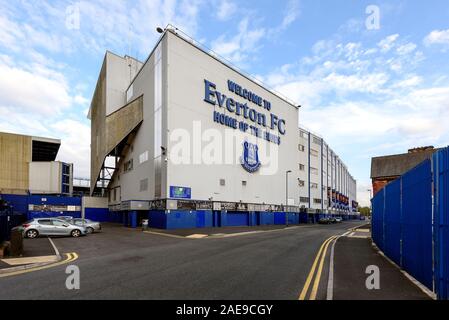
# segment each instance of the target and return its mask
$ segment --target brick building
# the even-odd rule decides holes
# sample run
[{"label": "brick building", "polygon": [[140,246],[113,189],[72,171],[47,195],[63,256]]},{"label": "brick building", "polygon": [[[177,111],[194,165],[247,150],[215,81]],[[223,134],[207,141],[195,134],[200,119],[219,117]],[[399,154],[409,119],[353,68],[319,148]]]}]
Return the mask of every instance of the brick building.
[{"label": "brick building", "polygon": [[374,195],[386,185],[425,160],[430,158],[433,153],[437,151],[432,145],[427,147],[422,147],[409,149],[407,153],[377,157],[373,157],[371,163],[371,175],[373,191]]}]

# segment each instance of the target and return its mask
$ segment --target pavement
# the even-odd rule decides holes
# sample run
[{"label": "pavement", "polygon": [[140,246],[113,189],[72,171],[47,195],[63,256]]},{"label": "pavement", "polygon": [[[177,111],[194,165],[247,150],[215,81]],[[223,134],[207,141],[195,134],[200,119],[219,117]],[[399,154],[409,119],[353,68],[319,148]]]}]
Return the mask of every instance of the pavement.
[{"label": "pavement", "polygon": [[28,239],[26,237],[23,241],[23,253],[21,257],[7,257],[3,259],[0,259],[0,270],[10,268],[12,267],[37,263],[53,262],[57,260],[54,249],[51,243],[47,237],[41,237],[34,239]]},{"label": "pavement", "polygon": [[[268,299],[297,300],[305,290],[304,299],[327,299],[331,240],[327,249],[324,245],[326,239],[344,234],[350,234],[352,229],[363,224],[359,220],[330,225],[301,225],[286,229],[282,226],[261,230],[249,229],[256,232],[247,232],[248,228],[233,228],[229,237],[217,236],[196,239],[184,237],[190,233],[197,234],[198,230],[185,231],[184,236],[176,237],[143,232],[139,229],[129,229],[115,224],[104,224],[102,232],[79,238],[52,238],[61,254],[76,253],[76,258],[68,259],[66,263],[61,262],[53,267],[0,278],[0,299],[164,299],[263,300]],[[407,295],[398,295],[399,299],[406,297],[422,297],[401,273],[393,273],[386,260],[370,260],[372,247],[359,246],[353,240],[369,241],[369,239],[349,238],[350,243],[340,237],[335,246],[334,299],[352,299],[356,295],[363,297],[374,293],[363,293],[366,276],[363,272],[366,263],[378,263],[383,273],[385,269],[392,274],[385,279],[403,287]],[[67,290],[65,286],[67,277],[66,268],[71,263],[80,269],[80,290]],[[225,228],[218,228],[204,234],[212,235],[223,233]],[[402,277],[399,281],[389,278]]]},{"label": "pavement", "polygon": [[[432,298],[406,277],[400,269],[389,261],[373,247],[370,235],[370,226],[367,225],[352,231],[346,236],[339,238],[335,245],[334,258],[334,263],[333,300],[432,300]],[[379,279],[380,289],[367,289],[365,282],[370,274],[365,273],[368,266],[377,266],[379,269]]]}]

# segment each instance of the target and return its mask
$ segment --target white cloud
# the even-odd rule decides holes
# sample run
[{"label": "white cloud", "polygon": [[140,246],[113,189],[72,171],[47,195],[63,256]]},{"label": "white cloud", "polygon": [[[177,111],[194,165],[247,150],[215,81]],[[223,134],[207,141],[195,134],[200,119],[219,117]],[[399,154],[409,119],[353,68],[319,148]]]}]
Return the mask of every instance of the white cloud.
[{"label": "white cloud", "polygon": [[290,0],[287,5],[283,19],[281,24],[279,28],[277,29],[283,30],[287,28],[290,25],[298,18],[300,14],[299,1],[297,0]]},{"label": "white cloud", "polygon": [[235,12],[236,12],[237,8],[236,4],[230,1],[226,0],[222,0],[218,6],[218,10],[216,14],[218,19],[222,21],[225,21],[230,19]]},{"label": "white cloud", "polygon": [[21,111],[26,111],[34,113],[50,115],[59,113],[70,106],[71,102],[71,98],[68,91],[68,87],[64,80],[62,82],[63,76],[53,71],[43,69],[39,72],[47,71],[46,76],[38,73],[32,73],[23,69],[9,66],[4,64],[0,64],[0,97],[0,106],[5,107],[13,107]]},{"label": "white cloud", "polygon": [[380,73],[364,74],[360,75],[356,74],[350,75],[342,75],[334,73],[330,73],[324,80],[328,85],[333,87],[336,91],[342,94],[346,94],[349,92],[376,93],[380,93],[383,92],[382,87],[386,84],[389,79],[388,75],[384,73]]},{"label": "white cloud", "polygon": [[396,51],[399,55],[403,55],[408,54],[414,51],[417,47],[417,45],[411,42],[406,44],[398,46],[396,50]]},{"label": "white cloud", "polygon": [[72,119],[65,119],[52,124],[51,127],[52,131],[58,134],[58,138],[62,139],[61,147],[57,159],[65,162],[74,163],[74,176],[79,177],[89,177],[90,167],[90,125],[87,123]]},{"label": "white cloud", "polygon": [[320,104],[322,100],[324,94],[329,91],[329,87],[323,82],[318,80],[313,80],[309,78],[308,79],[304,78],[296,81],[288,81],[285,83],[275,86],[275,90],[292,100],[297,104],[307,107]]},{"label": "white cloud", "polygon": [[365,47],[362,43],[354,41],[345,42],[338,36],[316,42],[312,49],[311,56],[305,57],[299,61],[277,69],[262,78],[278,90],[304,107],[300,109],[299,118],[300,123],[321,134],[346,163],[358,180],[358,199],[362,204],[369,205],[369,194],[366,190],[370,188],[369,171],[369,159],[374,155],[402,152],[412,147],[424,145],[447,145],[449,134],[447,127],[449,120],[449,82],[447,77],[438,77],[437,81],[428,74],[419,73],[425,57],[416,44],[400,39],[397,33],[380,40],[374,47]]},{"label": "white cloud", "polygon": [[385,38],[378,43],[378,45],[383,53],[385,53],[389,51],[394,47],[395,43],[399,36],[399,34],[394,34]]},{"label": "white cloud", "polygon": [[406,88],[415,87],[422,83],[423,80],[422,77],[415,75],[413,76],[411,76],[406,79],[400,81],[393,85],[394,88]]},{"label": "white cloud", "polygon": [[[18,3],[0,0],[2,9],[0,13],[0,116],[0,130],[10,132],[59,138],[63,141],[58,156],[59,160],[74,163],[75,176],[89,177],[90,165],[90,125],[84,114],[90,101],[85,96],[91,93],[90,82],[96,79],[83,78],[82,83],[76,83],[81,70],[74,70],[72,66],[55,61],[61,55],[67,59],[75,52],[79,55],[102,55],[108,49],[121,54],[128,53],[128,47],[130,43],[130,54],[142,59],[149,53],[159,35],[155,30],[157,26],[165,27],[170,22],[192,36],[196,34],[200,6],[205,2],[201,0],[140,0],[131,2],[122,0],[114,1],[101,0],[94,2],[89,1],[25,2]],[[80,18],[80,29],[66,29],[66,8],[70,5],[79,6]]]},{"label": "white cloud", "polygon": [[[158,26],[164,27],[171,22],[185,32],[194,36],[196,34],[199,9],[204,0],[173,0],[169,1],[157,0],[148,1],[140,0],[130,2],[122,0],[116,1],[99,0],[95,2],[81,0],[75,2],[69,1],[60,1],[52,3],[42,2],[35,2],[31,5],[25,2],[18,6],[10,2],[1,3],[5,8],[4,12],[0,13],[0,44],[9,49],[26,51],[31,47],[44,49],[50,52],[60,52],[71,53],[76,52],[93,53],[103,53],[107,49],[121,53],[128,53],[129,43],[132,55],[147,56],[159,34],[155,31]],[[80,15],[80,22],[79,29],[66,29],[67,6],[78,6]],[[19,17],[28,23],[20,25],[14,22]]]},{"label": "white cloud", "polygon": [[262,46],[262,40],[267,39],[276,40],[279,33],[283,31],[293,23],[298,17],[300,13],[298,0],[290,0],[287,4],[281,23],[279,25],[272,27],[256,27],[249,24],[259,21],[251,11],[239,22],[237,32],[234,32],[232,37],[227,34],[223,34],[211,42],[212,51],[223,57],[231,62],[241,66],[251,59],[253,53],[257,52]]},{"label": "white cloud", "polygon": [[248,58],[249,54],[256,51],[260,47],[259,41],[265,36],[265,29],[261,28],[249,29],[249,18],[244,18],[239,24],[238,31],[235,36],[228,38],[223,35],[214,41],[212,43],[212,50],[227,59],[234,63],[239,63]]},{"label": "white cloud", "polygon": [[436,44],[443,45],[449,45],[449,29],[445,30],[435,30],[430,33],[426,36],[424,40],[424,44],[428,46]]}]

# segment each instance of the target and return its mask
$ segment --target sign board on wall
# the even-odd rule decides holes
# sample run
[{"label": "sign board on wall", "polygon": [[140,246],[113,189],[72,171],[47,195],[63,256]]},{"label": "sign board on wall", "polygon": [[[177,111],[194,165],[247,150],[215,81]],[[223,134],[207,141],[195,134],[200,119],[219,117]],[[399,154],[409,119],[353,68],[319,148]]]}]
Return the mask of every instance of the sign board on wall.
[{"label": "sign board on wall", "polygon": [[187,187],[174,186],[170,186],[170,198],[190,199],[191,199],[191,188]]}]

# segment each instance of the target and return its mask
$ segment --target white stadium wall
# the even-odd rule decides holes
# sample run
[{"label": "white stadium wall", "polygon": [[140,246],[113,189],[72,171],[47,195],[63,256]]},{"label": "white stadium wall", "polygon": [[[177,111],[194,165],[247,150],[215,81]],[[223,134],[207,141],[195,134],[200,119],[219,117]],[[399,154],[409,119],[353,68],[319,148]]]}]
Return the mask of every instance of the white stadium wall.
[{"label": "white stadium wall", "polygon": [[[289,177],[289,202],[293,205],[299,205],[298,173],[298,153],[295,147],[298,143],[298,109],[259,85],[238,73],[211,56],[199,50],[186,41],[168,32],[168,96],[167,109],[168,113],[167,126],[169,136],[168,151],[169,155],[168,166],[167,187],[178,186],[191,188],[191,199],[206,200],[211,198],[218,201],[224,201],[254,203],[285,204],[286,200],[286,171],[291,170]],[[229,112],[225,106],[219,107],[217,94],[205,97],[207,89],[217,91],[236,102],[245,103],[252,108],[265,115],[267,126],[260,125],[235,113]],[[267,131],[280,138],[280,144],[268,142],[263,138],[252,135],[249,128],[243,135],[239,128],[235,129],[214,121],[214,111],[258,128],[262,132]],[[261,160],[261,167],[258,171],[251,173],[245,170],[239,162],[243,152],[243,143],[246,139],[259,145],[259,156]],[[271,103],[271,111],[265,110],[264,107],[247,100],[228,89],[228,81],[232,81]],[[189,133],[190,153],[185,159],[175,159],[179,154],[171,152],[173,148],[179,150],[182,132]],[[271,113],[281,119],[285,119],[285,134],[281,134],[277,128],[271,130],[270,125]],[[241,134],[233,141],[233,147],[226,147],[225,135]],[[216,138],[215,142],[224,146],[217,149],[218,155],[209,149],[214,147],[208,139]],[[275,153],[271,156],[267,156],[263,153],[262,145]],[[217,89],[209,88],[206,80],[215,85]],[[213,106],[207,99],[217,102]],[[233,162],[225,158],[232,155]],[[270,160],[272,165],[270,170]]]}]

